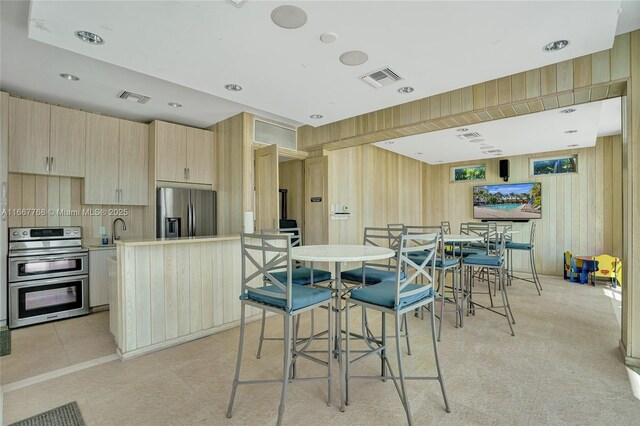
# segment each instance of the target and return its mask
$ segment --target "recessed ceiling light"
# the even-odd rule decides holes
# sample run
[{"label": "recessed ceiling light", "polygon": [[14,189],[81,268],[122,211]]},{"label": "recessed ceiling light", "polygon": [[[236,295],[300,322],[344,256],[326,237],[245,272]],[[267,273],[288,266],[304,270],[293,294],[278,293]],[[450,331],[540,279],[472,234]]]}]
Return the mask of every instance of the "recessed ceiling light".
[{"label": "recessed ceiling light", "polygon": [[181,108],[183,105],[179,103],[175,102],[169,102],[168,105],[175,108]]},{"label": "recessed ceiling light", "polygon": [[105,44],[104,43],[104,39],[98,35],[94,33],[87,31],[81,30],[75,32],[76,37],[77,37],[81,40],[90,44],[99,45]]},{"label": "recessed ceiling light", "polygon": [[578,144],[571,144],[567,145],[567,147],[577,147],[580,145]]},{"label": "recessed ceiling light", "polygon": [[324,43],[329,44],[335,42],[337,39],[337,34],[333,33],[324,33],[320,36],[320,40]]},{"label": "recessed ceiling light", "polygon": [[228,0],[237,7],[242,7],[246,0]]},{"label": "recessed ceiling light", "polygon": [[79,79],[80,78],[76,76],[71,74],[63,73],[58,75],[61,75],[59,76],[67,80],[74,81],[78,81]]},{"label": "recessed ceiling light", "polygon": [[576,111],[574,108],[566,108],[568,109],[564,109],[559,112],[562,114],[567,114],[572,113]]},{"label": "recessed ceiling light", "polygon": [[307,21],[307,15],[301,8],[291,5],[283,5],[274,9],[271,14],[271,18],[274,23],[279,26],[286,29],[296,29],[302,27]]},{"label": "recessed ceiling light", "polygon": [[310,115],[310,118],[315,119],[322,119],[323,117],[323,115],[319,114],[314,114]]},{"label": "recessed ceiling light", "polygon": [[239,85],[235,84],[227,84],[224,86],[226,90],[232,91],[241,91],[242,89],[243,88]]},{"label": "recessed ceiling light", "polygon": [[349,51],[340,55],[339,59],[342,64],[349,66],[355,66],[360,65],[364,63],[368,60],[368,56],[365,52],[359,51]]},{"label": "recessed ceiling light", "polygon": [[548,52],[557,51],[562,49],[566,47],[569,43],[567,40],[556,40],[558,41],[554,41],[547,44],[543,47],[543,50]]},{"label": "recessed ceiling light", "polygon": [[398,92],[402,94],[406,94],[410,93],[414,91],[414,88],[412,87],[406,86],[398,89]]},{"label": "recessed ceiling light", "polygon": [[563,133],[567,134],[572,134],[578,132],[578,130],[572,129],[573,130],[568,130]]},{"label": "recessed ceiling light", "polygon": [[459,132],[465,132],[469,130],[468,128],[460,128],[456,130]]}]

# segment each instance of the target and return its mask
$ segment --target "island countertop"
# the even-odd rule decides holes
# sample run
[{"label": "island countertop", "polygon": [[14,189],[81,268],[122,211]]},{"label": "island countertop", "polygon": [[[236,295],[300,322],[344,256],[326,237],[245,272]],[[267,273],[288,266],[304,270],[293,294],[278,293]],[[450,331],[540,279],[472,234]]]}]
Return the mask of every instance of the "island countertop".
[{"label": "island countertop", "polygon": [[239,240],[241,235],[237,234],[230,234],[232,235],[208,236],[184,237],[172,238],[139,239],[120,240],[116,241],[116,246],[151,246],[156,245],[200,243],[215,242]]}]

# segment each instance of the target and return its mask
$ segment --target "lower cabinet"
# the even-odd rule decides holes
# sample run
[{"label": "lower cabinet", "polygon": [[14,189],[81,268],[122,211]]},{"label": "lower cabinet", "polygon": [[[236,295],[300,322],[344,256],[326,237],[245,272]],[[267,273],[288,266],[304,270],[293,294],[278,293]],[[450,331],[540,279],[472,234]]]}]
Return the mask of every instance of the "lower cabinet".
[{"label": "lower cabinet", "polygon": [[89,293],[90,307],[92,308],[105,305],[109,305],[110,301],[109,276],[108,262],[110,257],[116,256],[116,248],[105,249],[91,249],[89,252]]}]

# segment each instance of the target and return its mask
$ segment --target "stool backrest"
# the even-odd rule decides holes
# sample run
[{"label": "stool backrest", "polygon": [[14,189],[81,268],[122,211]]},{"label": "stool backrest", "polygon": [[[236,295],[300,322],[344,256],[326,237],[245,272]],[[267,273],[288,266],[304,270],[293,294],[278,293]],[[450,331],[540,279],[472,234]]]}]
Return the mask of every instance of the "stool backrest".
[{"label": "stool backrest", "polygon": [[[397,253],[397,263],[402,266],[397,269],[395,283],[395,306],[400,306],[400,299],[420,293],[433,288],[435,272],[435,253],[441,239],[441,234],[438,232],[435,233],[417,234],[402,235],[399,249]],[[421,257],[420,263],[414,262],[408,255],[415,252],[427,253],[426,257]],[[409,291],[403,291],[410,283],[418,284],[418,278],[422,287]],[[400,273],[403,268],[406,272],[406,278]]]},{"label": "stool backrest", "polygon": [[465,223],[461,223],[460,230],[460,234],[481,237],[486,254],[489,254],[491,250],[491,245],[497,241],[497,226],[495,222],[469,222]]},{"label": "stool backrest", "polygon": [[[443,236],[445,234],[444,229],[442,225],[426,225],[422,226],[405,226],[405,235],[415,235],[422,234],[439,233],[441,237],[437,246],[436,253],[436,258],[445,259],[445,246]],[[444,262],[441,264],[444,265]]]},{"label": "stool backrest", "polygon": [[[270,297],[286,299],[286,310],[291,311],[292,279],[291,234],[251,234],[241,233],[242,268],[242,297],[246,297],[248,290]],[[259,288],[267,285],[275,285],[284,292],[281,293],[269,292]],[[271,274],[275,271],[282,271],[286,271],[286,280],[280,281]]]},{"label": "stool backrest", "polygon": [[[379,227],[364,227],[364,245],[388,248],[397,251],[399,247],[401,238],[404,231],[404,225],[390,225],[385,228]],[[394,257],[388,260],[373,261],[363,262],[363,266],[383,268],[388,270],[395,269],[396,266]]]},{"label": "stool backrest", "polygon": [[451,234],[451,228],[450,221],[441,221],[441,225],[445,234]]},{"label": "stool backrest", "polygon": [[533,249],[535,241],[536,222],[532,221],[531,223],[530,238],[530,243]]}]

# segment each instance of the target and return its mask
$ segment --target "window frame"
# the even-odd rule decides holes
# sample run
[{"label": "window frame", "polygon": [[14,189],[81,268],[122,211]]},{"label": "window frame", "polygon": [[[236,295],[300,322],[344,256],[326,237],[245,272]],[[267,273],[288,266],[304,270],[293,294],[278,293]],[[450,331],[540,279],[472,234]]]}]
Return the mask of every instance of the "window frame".
[{"label": "window frame", "polygon": [[[579,154],[565,154],[567,155],[535,158],[530,158],[529,165],[529,171],[530,177],[558,176],[559,175],[570,175],[579,173]],[[535,174],[534,171],[535,163],[543,161],[560,160],[569,159],[571,158],[575,159],[576,169],[575,171],[563,172],[557,173],[553,173]]]},{"label": "window frame", "polygon": [[[462,166],[450,166],[450,183],[473,182],[486,181],[487,175],[487,167],[485,163],[481,163],[477,164]],[[484,167],[484,178],[480,179],[472,179],[456,180],[455,175],[456,170],[463,169],[476,168],[479,167]]]}]

